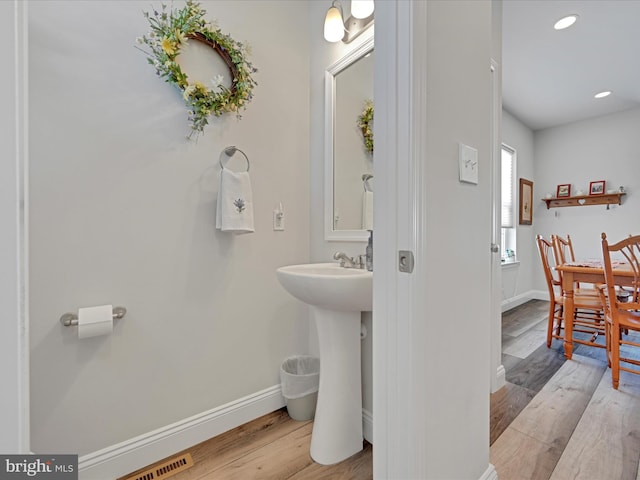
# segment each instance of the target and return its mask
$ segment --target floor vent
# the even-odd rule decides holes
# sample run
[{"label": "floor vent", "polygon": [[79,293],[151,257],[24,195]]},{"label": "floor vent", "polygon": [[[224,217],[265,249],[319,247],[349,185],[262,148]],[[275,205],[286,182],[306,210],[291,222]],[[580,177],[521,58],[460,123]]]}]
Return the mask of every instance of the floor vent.
[{"label": "floor vent", "polygon": [[193,466],[194,464],[193,460],[190,454],[186,453],[168,460],[160,464],[154,466],[146,470],[126,477],[123,477],[119,480],[163,480],[168,478]]}]

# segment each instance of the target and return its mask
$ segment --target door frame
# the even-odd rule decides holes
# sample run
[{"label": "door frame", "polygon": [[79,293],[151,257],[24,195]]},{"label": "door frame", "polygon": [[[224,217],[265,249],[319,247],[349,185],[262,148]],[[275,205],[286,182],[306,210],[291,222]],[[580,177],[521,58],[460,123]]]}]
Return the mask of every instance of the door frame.
[{"label": "door frame", "polygon": [[495,393],[506,384],[505,369],[502,363],[501,305],[502,279],[501,252],[500,248],[501,238],[501,105],[501,66],[493,57],[491,61],[492,83],[492,102],[491,133],[492,139],[491,180],[492,236],[491,247],[498,246],[498,252],[492,251],[491,284],[491,317],[490,338],[491,352],[490,371],[491,393]]},{"label": "door frame", "polygon": [[0,16],[13,25],[0,33],[6,58],[11,59],[14,68],[6,70],[8,75],[0,81],[12,87],[0,90],[3,105],[10,106],[0,115],[2,156],[13,161],[0,162],[0,188],[3,197],[0,206],[0,217],[4,226],[0,243],[3,247],[0,256],[0,268],[3,272],[2,288],[0,288],[0,303],[3,307],[4,321],[0,323],[0,357],[3,375],[3,392],[0,396],[0,422],[3,426],[0,438],[0,451],[5,454],[30,452],[29,389],[28,275],[28,182],[27,99],[28,93],[27,30],[27,1],[14,0],[13,2],[0,2]]}]

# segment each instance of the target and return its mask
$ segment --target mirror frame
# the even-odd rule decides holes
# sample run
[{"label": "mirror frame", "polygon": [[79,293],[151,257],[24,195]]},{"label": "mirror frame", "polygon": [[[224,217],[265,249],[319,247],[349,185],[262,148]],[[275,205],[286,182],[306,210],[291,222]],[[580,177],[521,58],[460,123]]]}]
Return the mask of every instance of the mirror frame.
[{"label": "mirror frame", "polygon": [[334,223],[334,138],[335,116],[335,76],[374,49],[374,36],[372,27],[362,33],[363,43],[349,52],[329,67],[325,72],[325,143],[324,147],[325,177],[325,210],[324,214],[325,230],[325,241],[358,241],[367,242],[369,234],[366,230],[334,230]]}]

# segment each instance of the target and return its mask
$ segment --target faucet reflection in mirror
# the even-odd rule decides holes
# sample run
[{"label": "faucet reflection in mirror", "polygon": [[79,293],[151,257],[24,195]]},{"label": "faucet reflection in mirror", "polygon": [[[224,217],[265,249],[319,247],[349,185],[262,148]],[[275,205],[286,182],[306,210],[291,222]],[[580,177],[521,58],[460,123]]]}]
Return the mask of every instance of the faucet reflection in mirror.
[{"label": "faucet reflection in mirror", "polygon": [[331,6],[326,13],[324,24],[324,37],[326,41],[333,43],[341,41],[348,43],[352,41],[373,22],[374,14],[374,0],[351,0],[351,15],[345,22],[341,2],[340,0],[333,0]]}]

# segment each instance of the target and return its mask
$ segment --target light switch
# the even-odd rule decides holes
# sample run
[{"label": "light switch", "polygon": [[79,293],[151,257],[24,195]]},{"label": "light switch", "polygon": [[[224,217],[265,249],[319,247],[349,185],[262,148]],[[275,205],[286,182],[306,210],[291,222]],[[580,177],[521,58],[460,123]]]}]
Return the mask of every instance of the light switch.
[{"label": "light switch", "polygon": [[462,143],[459,143],[459,181],[474,184],[478,184],[478,152],[476,149]]}]

